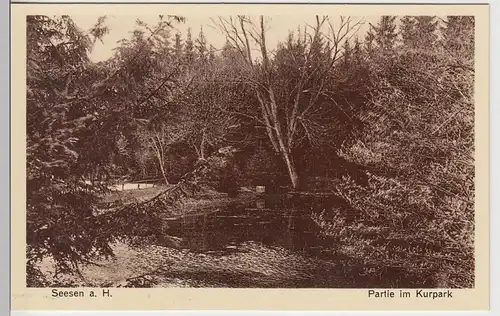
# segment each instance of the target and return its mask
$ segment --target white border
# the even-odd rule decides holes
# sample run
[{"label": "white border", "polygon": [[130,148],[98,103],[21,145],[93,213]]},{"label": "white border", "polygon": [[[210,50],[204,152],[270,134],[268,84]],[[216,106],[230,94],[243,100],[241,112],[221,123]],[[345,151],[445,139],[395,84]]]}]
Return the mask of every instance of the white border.
[{"label": "white border", "polygon": [[[500,160],[499,143],[494,136],[498,135],[500,118],[500,80],[499,65],[496,57],[500,56],[500,47],[498,36],[496,41],[492,40],[494,35],[498,35],[498,20],[500,16],[500,0],[482,1],[464,0],[418,1],[413,0],[387,1],[354,0],[348,1],[275,1],[244,1],[234,0],[218,2],[239,3],[250,3],[254,2],[263,3],[313,3],[317,4],[328,3],[336,4],[340,3],[399,4],[424,4],[473,4],[490,3],[490,9],[490,76],[490,171],[490,231],[491,244],[490,254],[491,266],[490,280],[491,288],[490,292],[491,304],[489,312],[481,312],[481,314],[500,314],[500,289],[498,283],[500,276],[499,270],[500,264],[500,248],[498,242],[500,240],[499,203],[495,196],[500,193],[500,168],[494,163]],[[76,315],[139,315],[206,315],[252,315],[256,314],[269,315],[300,314],[301,312],[233,311],[12,311],[10,315],[23,316]],[[306,316],[312,314],[321,315],[339,314],[364,315],[381,315],[407,313],[418,314],[445,315],[455,314],[460,315],[476,314],[479,312],[427,312],[423,311],[391,312],[382,311],[372,312],[331,311],[327,312],[303,312]],[[216,3],[216,1],[195,1],[191,0],[179,1],[161,1],[157,0],[141,1],[126,0],[92,1],[79,1],[75,0],[59,1],[43,1],[27,0],[22,2],[33,3],[47,2],[54,3],[86,3],[90,2],[94,3],[124,3],[139,2],[162,3]],[[10,26],[6,34],[3,27],[2,41],[8,45],[1,45],[3,51],[7,49],[5,56],[9,56],[9,44]],[[2,248],[9,252],[9,256],[5,256],[6,259],[10,257],[8,238],[2,238]],[[9,134],[1,132],[2,145],[9,143]],[[9,177],[2,171],[2,181],[7,182],[5,187],[9,187]],[[10,22],[9,10],[0,10],[3,15],[7,14],[7,18],[1,20]],[[2,204],[9,200],[10,190],[2,190],[4,195],[8,191],[8,196],[2,200]],[[9,86],[2,84],[2,89],[7,88],[7,93],[1,93],[4,100],[9,91]],[[9,78],[2,82],[9,82],[10,78],[8,71],[0,72]],[[1,110],[8,113],[9,109],[6,105]],[[1,125],[9,129],[9,121]],[[9,116],[0,115],[3,119]],[[1,269],[5,272],[11,269]],[[1,221],[5,224],[9,222]]]}]

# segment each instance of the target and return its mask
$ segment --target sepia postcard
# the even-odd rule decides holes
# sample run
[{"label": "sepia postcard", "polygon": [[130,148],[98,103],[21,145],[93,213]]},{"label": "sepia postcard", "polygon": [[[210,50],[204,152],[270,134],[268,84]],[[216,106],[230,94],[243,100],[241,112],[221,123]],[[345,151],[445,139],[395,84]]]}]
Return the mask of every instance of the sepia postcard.
[{"label": "sepia postcard", "polygon": [[489,9],[487,5],[173,4],[17,4],[11,5],[11,137],[12,309],[22,310],[489,310]]}]

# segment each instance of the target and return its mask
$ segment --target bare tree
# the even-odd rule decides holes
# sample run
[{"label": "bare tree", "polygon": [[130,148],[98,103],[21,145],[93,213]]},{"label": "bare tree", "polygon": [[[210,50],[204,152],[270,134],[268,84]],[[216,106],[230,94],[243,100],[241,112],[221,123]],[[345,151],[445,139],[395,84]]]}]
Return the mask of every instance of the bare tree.
[{"label": "bare tree", "polygon": [[184,138],[186,128],[183,126],[160,124],[160,126],[154,126],[147,128],[142,128],[138,130],[138,138],[144,148],[152,154],[155,158],[165,183],[165,184],[169,184],[166,167],[165,166],[167,159],[167,154],[170,147]]},{"label": "bare tree", "polygon": [[216,111],[216,108],[207,108],[203,109],[200,109],[200,113],[193,113],[194,118],[189,130],[189,134],[187,140],[191,146],[195,149],[198,159],[203,160],[207,158],[207,150],[211,145],[211,147],[215,146],[223,141],[225,136],[233,126],[237,126],[233,118],[225,113],[220,111]]},{"label": "bare tree", "polygon": [[[305,52],[300,60],[293,55],[294,65],[300,72],[299,78],[293,82],[293,95],[285,100],[278,100],[276,81],[273,77],[273,59],[266,43],[266,34],[267,28],[264,16],[260,16],[256,19],[246,16],[228,17],[219,17],[214,23],[226,36],[228,40],[240,53],[250,70],[250,76],[246,79],[254,88],[260,107],[260,116],[257,120],[265,127],[267,135],[275,152],[281,156],[287,167],[288,173],[294,189],[299,189],[299,178],[294,161],[293,150],[301,139],[305,138],[312,142],[323,127],[312,118],[317,114],[321,104],[320,97],[329,95],[327,88],[328,77],[335,64],[341,57],[341,49],[342,43],[354,35],[361,25],[361,21],[354,22],[348,17],[341,17],[339,27],[335,28],[329,16],[316,16],[316,25],[307,27],[304,36]],[[320,54],[324,57],[321,63],[315,60],[315,50],[318,46],[322,49]],[[255,60],[251,53],[255,45],[259,53],[259,61]],[[328,44],[321,48],[323,40],[327,40]]]},{"label": "bare tree", "polygon": [[225,69],[221,67],[220,63],[202,61],[193,72],[193,80],[190,90],[185,92],[186,99],[183,103],[185,112],[183,117],[187,130],[186,141],[194,148],[199,159],[206,159],[207,149],[218,145],[223,141],[231,128],[237,125],[237,121],[233,114],[225,110],[231,103],[237,101],[233,99],[231,88],[226,79]]}]

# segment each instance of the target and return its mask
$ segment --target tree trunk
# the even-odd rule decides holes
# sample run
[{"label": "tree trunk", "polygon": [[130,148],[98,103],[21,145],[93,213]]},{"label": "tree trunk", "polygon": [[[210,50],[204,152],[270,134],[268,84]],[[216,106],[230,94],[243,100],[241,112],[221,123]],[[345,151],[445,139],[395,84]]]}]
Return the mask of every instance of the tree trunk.
[{"label": "tree trunk", "polygon": [[[277,117],[277,108],[276,104],[274,100],[274,95],[275,94],[271,94],[271,110],[270,108],[271,115],[267,116],[269,113],[263,110],[263,116],[266,121],[268,125],[266,129],[268,137],[273,145],[273,148],[276,152],[281,154],[281,156],[287,167],[288,174],[292,184],[294,190],[299,190],[299,179],[289,148],[286,143],[282,132],[280,123]],[[261,101],[261,105],[263,108],[266,106],[263,102],[261,98],[258,99]],[[287,144],[291,147],[291,141]],[[268,89],[272,92],[272,87]]]},{"label": "tree trunk", "polygon": [[292,183],[292,186],[294,190],[298,190],[299,188],[299,179],[295,166],[293,162],[292,157],[286,153],[283,153],[282,155],[285,162],[287,166],[287,170],[289,175],[289,177]]},{"label": "tree trunk", "polygon": [[163,161],[160,161],[159,163],[162,174],[166,185],[170,184],[169,183],[168,179],[167,178],[163,163]]},{"label": "tree trunk", "polygon": [[200,146],[200,157],[201,159],[205,159],[205,129],[202,134],[202,138]]},{"label": "tree trunk", "polygon": [[[156,155],[163,178],[164,178],[165,184],[169,184],[166,174],[164,166],[164,152],[162,144],[158,134],[156,134],[156,140],[154,136],[150,138],[150,141]],[[155,142],[158,141],[158,143]]]},{"label": "tree trunk", "polygon": [[[268,90],[269,90],[271,113],[271,121],[274,127],[275,132],[276,136],[282,156],[286,164],[289,176],[294,190],[299,190],[299,180],[293,160],[291,153],[291,147],[292,143],[290,141],[287,146],[284,135],[282,131],[282,127],[278,117],[278,108],[277,104],[275,100],[273,88],[269,84]],[[289,125],[288,128],[292,128]]]}]

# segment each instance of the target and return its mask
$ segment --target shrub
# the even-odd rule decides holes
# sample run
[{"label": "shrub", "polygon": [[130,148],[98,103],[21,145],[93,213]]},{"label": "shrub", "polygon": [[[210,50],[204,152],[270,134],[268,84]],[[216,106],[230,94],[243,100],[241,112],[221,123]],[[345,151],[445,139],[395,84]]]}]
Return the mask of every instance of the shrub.
[{"label": "shrub", "polygon": [[[371,59],[369,100],[358,116],[364,124],[363,132],[345,144],[339,151],[340,156],[367,169],[368,185],[359,185],[346,175],[334,189],[360,216],[360,220],[346,225],[341,231],[336,223],[343,223],[341,218],[333,219],[330,223],[317,213],[314,218],[327,234],[337,239],[338,251],[351,258],[362,262],[372,275],[393,266],[408,277],[414,275],[413,286],[474,287],[474,114],[473,91],[474,82],[473,59],[473,45],[458,45],[442,42],[433,47],[423,47],[408,49],[403,45],[391,55],[376,55]],[[460,39],[462,43],[473,43],[473,20],[466,18],[459,21],[449,20],[463,26],[454,30],[454,38]]]}]

